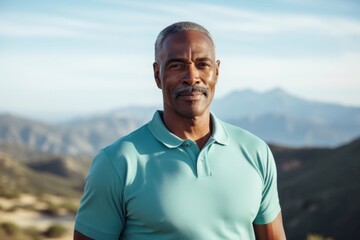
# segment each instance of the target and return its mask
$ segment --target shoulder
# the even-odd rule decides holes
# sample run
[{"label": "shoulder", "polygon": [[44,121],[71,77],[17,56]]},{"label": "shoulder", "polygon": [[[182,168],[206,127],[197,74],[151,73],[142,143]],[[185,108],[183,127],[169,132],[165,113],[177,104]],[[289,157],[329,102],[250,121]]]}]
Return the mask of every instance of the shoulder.
[{"label": "shoulder", "polygon": [[263,140],[257,136],[250,132],[240,127],[232,125],[228,123],[221,121],[221,123],[225,131],[227,132],[229,140],[229,144],[227,146],[233,149],[237,149],[248,163],[254,167],[254,168],[261,176],[264,179],[268,171],[273,169],[274,161],[273,156],[269,147],[267,143]]},{"label": "shoulder", "polygon": [[124,136],[123,136],[111,144],[102,149],[102,150],[107,157],[112,158],[119,156],[120,153],[125,154],[135,154],[141,151],[141,146],[144,145],[143,143],[150,139],[152,136],[147,126],[147,123],[139,128],[128,134]]},{"label": "shoulder", "polygon": [[262,151],[267,150],[268,146],[266,142],[262,139],[249,131],[237,126],[228,123],[223,121],[220,122],[229,136],[231,143],[237,145],[241,146],[242,148],[246,148],[253,151]]},{"label": "shoulder", "polygon": [[159,143],[156,140],[149,129],[148,124],[146,124],[132,132],[118,139],[118,140],[102,149],[100,151],[93,161],[94,165],[97,161],[99,165],[109,165],[113,169],[124,184],[130,183],[134,178],[139,168],[143,168],[144,161],[141,160],[145,159],[154,149],[156,149]]}]

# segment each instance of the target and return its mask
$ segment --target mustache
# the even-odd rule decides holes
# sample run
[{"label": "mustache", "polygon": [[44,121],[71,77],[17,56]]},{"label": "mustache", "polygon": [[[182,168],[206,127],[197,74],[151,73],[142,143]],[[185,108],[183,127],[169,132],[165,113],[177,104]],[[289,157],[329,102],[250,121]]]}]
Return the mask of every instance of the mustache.
[{"label": "mustache", "polygon": [[194,92],[200,92],[204,94],[206,96],[208,96],[208,89],[204,87],[198,86],[194,85],[196,86],[186,86],[177,88],[173,90],[173,96],[176,98],[183,94],[186,94]]}]

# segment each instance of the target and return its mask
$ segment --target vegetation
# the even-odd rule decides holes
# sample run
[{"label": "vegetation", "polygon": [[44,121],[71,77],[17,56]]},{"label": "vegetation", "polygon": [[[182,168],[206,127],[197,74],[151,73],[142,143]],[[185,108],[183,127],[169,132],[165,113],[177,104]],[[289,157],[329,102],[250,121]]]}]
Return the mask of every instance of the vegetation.
[{"label": "vegetation", "polygon": [[59,238],[64,236],[68,231],[68,229],[61,225],[57,224],[52,225],[48,227],[45,231],[41,231],[34,227],[21,228],[14,223],[10,222],[2,222],[4,223],[0,223],[0,239],[5,240],[41,240],[45,238]]},{"label": "vegetation", "polygon": [[1,223],[0,226],[4,233],[4,234],[9,235],[18,235],[21,231],[19,227],[15,224],[10,222],[3,222],[5,223]]},{"label": "vegetation", "polygon": [[324,237],[320,235],[316,234],[310,234],[308,235],[306,240],[335,240],[332,238],[328,237]]},{"label": "vegetation", "polygon": [[[337,148],[310,148],[292,149],[288,148],[272,147],[275,158],[277,162],[278,172],[278,186],[283,215],[285,229],[287,234],[287,238],[293,240],[314,239],[352,239],[356,236],[360,236],[360,222],[358,216],[360,213],[360,207],[359,203],[360,195],[360,176],[358,170],[360,167],[360,138],[348,144]],[[311,233],[320,233],[328,237],[323,237],[315,234],[306,236]],[[292,168],[287,168],[291,162],[297,163],[292,165]]]},{"label": "vegetation", "polygon": [[15,198],[19,197],[20,193],[30,193],[35,195],[39,195],[46,193],[55,195],[80,198],[84,182],[78,179],[58,176],[49,173],[36,171],[10,156],[0,152],[0,197],[11,198]]},{"label": "vegetation", "polygon": [[68,199],[69,200],[67,200],[61,204],[61,207],[65,209],[66,209],[67,212],[71,214],[76,214],[79,207],[78,200],[75,204],[75,202]]},{"label": "vegetation", "polygon": [[54,238],[58,238],[64,236],[67,231],[67,229],[61,225],[57,224],[54,224],[47,229],[44,234],[47,237]]}]

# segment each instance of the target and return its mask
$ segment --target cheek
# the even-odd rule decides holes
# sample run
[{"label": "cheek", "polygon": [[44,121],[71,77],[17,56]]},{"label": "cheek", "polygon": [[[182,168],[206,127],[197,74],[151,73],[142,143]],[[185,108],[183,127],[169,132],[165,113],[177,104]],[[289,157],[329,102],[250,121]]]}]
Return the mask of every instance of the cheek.
[{"label": "cheek", "polygon": [[171,85],[167,83],[163,85],[163,89],[162,89],[164,97],[168,98],[166,99],[171,99],[172,97],[172,92],[174,88],[175,87]]},{"label": "cheek", "polygon": [[208,79],[207,81],[209,86],[214,88],[217,83],[217,78],[215,73],[212,73],[212,75],[211,73],[209,77],[208,75]]},{"label": "cheek", "polygon": [[205,72],[204,71],[201,75],[201,78],[207,81],[209,84],[215,82],[216,84],[217,78],[216,70],[210,70]]}]

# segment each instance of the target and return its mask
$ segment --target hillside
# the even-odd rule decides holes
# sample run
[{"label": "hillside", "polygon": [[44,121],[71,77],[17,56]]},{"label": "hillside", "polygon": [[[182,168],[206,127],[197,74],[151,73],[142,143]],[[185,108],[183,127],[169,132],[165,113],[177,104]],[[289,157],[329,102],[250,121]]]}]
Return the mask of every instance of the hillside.
[{"label": "hillside", "polygon": [[[218,117],[228,122],[246,129],[254,133],[268,142],[295,147],[335,147],[360,136],[360,107],[349,107],[336,104],[316,102],[303,99],[293,96],[280,89],[276,89],[262,93],[249,90],[235,91],[219,99],[214,99],[212,110]],[[27,146],[45,152],[59,153],[67,155],[92,155],[105,146],[150,120],[157,107],[132,106],[119,109],[106,113],[73,119],[57,124],[49,124],[9,114],[0,114],[0,142]]]},{"label": "hillside", "polygon": [[277,162],[278,170],[279,193],[282,205],[284,222],[289,239],[300,240],[305,239],[306,235],[310,233],[320,234],[324,236],[330,236],[336,239],[354,239],[354,236],[360,236],[360,221],[358,217],[360,213],[360,207],[358,203],[360,202],[360,138],[350,143],[334,149],[326,148],[319,149],[311,148],[295,149],[272,146],[273,153]]},{"label": "hillside", "polygon": [[15,196],[21,193],[42,194],[49,194],[73,197],[79,197],[83,191],[84,181],[91,161],[91,157],[77,157],[65,156],[57,154],[46,153],[23,146],[2,143],[0,146],[0,196]]},{"label": "hillside", "polygon": [[27,146],[44,152],[59,153],[70,155],[92,155],[106,145],[114,141],[119,137],[131,131],[144,122],[144,120],[116,114],[112,115],[97,116],[89,119],[79,119],[61,124],[52,125],[31,120],[7,114],[0,116],[0,142]]},{"label": "hillside", "polygon": [[16,197],[24,193],[29,193],[35,195],[49,194],[70,197],[79,197],[83,189],[83,181],[82,181],[60,177],[49,173],[35,171],[8,155],[0,152],[0,197]]}]

